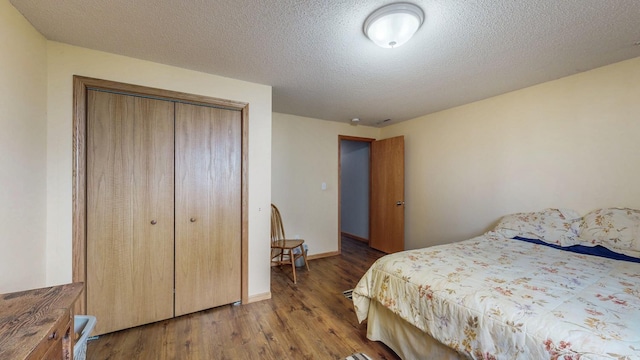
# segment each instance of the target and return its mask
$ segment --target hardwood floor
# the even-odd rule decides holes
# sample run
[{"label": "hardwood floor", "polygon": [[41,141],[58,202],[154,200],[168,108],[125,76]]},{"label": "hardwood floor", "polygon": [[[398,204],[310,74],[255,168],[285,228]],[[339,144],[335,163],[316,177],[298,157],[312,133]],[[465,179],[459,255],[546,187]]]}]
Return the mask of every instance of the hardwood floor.
[{"label": "hardwood floor", "polygon": [[310,261],[310,272],[303,268],[297,268],[298,282],[295,286],[291,280],[291,269],[274,267],[271,271],[272,299],[239,306],[228,305],[176,318],[105,335],[88,343],[87,360],[123,359],[196,359],[200,360],[219,359],[340,359],[357,352],[364,352],[375,360],[400,359],[384,344],[366,339],[366,324],[358,324],[352,303],[342,295],[342,291],[353,288],[369,266],[383,254],[358,241],[342,238],[342,255]]}]

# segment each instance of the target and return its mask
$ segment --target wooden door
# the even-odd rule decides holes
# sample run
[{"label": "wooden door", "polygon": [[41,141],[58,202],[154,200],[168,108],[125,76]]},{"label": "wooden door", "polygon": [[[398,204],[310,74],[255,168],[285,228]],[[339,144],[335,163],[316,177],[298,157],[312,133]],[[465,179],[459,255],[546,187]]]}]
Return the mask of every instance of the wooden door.
[{"label": "wooden door", "polygon": [[93,334],[101,334],[173,317],[173,244],[174,203],[173,126],[174,106],[171,102],[90,90],[87,95],[87,214],[86,271],[87,313],[96,316],[98,321]]},{"label": "wooden door", "polygon": [[241,300],[241,158],[242,152],[241,113],[237,111],[180,103],[176,103],[176,203],[175,246],[176,250],[175,265],[175,312],[177,316]]},{"label": "wooden door", "polygon": [[391,253],[404,250],[404,137],[400,136],[373,142],[371,146],[371,222],[370,246],[386,253]]}]

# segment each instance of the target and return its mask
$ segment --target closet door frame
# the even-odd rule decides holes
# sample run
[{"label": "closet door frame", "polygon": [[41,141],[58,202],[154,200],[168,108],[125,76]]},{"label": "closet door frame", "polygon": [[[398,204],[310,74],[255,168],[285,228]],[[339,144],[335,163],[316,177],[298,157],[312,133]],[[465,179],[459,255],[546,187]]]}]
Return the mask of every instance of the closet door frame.
[{"label": "closet door frame", "polygon": [[[137,96],[147,97],[234,110],[241,112],[242,153],[241,159],[241,301],[245,304],[249,302],[248,291],[248,125],[249,103],[241,102],[185,93],[73,75],[73,150],[72,199],[72,278],[73,282],[86,282],[86,273],[87,205],[86,201],[87,181],[87,151],[86,147],[87,141],[87,93],[89,89],[114,92]],[[84,290],[75,305],[74,314],[86,314],[86,294]]]}]

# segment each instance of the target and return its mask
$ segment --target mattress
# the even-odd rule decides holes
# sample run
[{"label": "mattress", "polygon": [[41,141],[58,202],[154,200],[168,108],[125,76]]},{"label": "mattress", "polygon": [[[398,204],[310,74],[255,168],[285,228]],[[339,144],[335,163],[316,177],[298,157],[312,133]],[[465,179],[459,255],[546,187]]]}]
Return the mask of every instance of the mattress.
[{"label": "mattress", "polygon": [[373,264],[354,289],[353,300],[358,320],[362,323],[367,317],[370,305],[375,301],[403,320],[440,342],[463,355],[476,359],[640,359],[640,264],[636,263],[568,252],[542,245],[506,238],[493,231],[485,235],[461,242],[387,255]]}]

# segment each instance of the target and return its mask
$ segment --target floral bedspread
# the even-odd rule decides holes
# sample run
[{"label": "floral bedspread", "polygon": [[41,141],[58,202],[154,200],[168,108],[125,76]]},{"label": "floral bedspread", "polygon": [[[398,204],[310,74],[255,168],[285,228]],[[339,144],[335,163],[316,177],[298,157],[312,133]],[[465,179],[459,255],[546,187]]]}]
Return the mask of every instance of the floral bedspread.
[{"label": "floral bedspread", "polygon": [[367,272],[353,291],[353,301],[359,322],[366,320],[370,301],[374,299],[402,318],[446,345],[475,359],[640,359],[640,264],[573,253],[506,238],[491,232],[482,236],[461,242],[392,254],[379,259]]}]

